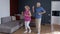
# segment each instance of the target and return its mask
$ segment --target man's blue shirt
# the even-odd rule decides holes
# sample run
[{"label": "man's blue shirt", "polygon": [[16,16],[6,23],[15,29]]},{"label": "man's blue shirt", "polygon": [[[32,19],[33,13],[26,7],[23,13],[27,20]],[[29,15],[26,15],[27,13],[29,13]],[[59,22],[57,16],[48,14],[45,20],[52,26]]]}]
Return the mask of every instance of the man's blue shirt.
[{"label": "man's blue shirt", "polygon": [[38,13],[40,13],[44,11],[43,7],[37,7],[39,8],[35,8],[35,15],[34,13],[35,18],[41,18],[43,16]]}]

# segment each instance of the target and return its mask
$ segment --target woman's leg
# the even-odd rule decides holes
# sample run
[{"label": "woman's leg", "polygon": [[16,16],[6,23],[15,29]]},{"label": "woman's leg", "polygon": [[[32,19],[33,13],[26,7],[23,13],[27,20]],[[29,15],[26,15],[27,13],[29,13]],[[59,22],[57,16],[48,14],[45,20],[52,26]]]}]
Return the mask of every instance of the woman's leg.
[{"label": "woman's leg", "polygon": [[27,25],[27,21],[25,21],[25,32],[23,33],[27,33],[28,31]]},{"label": "woman's leg", "polygon": [[29,33],[31,33],[31,29],[29,25],[30,23],[30,21],[27,21],[27,28],[29,29]]}]

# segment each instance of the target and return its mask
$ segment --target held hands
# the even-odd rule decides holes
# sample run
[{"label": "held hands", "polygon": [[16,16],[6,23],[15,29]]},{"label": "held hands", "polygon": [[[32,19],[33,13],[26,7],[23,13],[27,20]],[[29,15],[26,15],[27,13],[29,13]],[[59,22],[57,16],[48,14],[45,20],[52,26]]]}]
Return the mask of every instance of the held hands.
[{"label": "held hands", "polygon": [[27,15],[25,13],[25,16],[30,16],[29,14]]},{"label": "held hands", "polygon": [[26,15],[24,16],[30,16],[28,15],[24,14]]}]

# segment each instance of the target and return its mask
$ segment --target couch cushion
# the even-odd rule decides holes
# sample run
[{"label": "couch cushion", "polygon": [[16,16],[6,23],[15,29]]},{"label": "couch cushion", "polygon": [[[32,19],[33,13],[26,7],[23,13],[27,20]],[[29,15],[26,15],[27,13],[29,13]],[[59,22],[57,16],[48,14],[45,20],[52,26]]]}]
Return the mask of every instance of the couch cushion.
[{"label": "couch cushion", "polygon": [[1,18],[1,23],[6,23],[10,21],[11,21],[11,17],[9,16],[10,17],[5,17]]},{"label": "couch cushion", "polygon": [[19,26],[17,21],[11,21],[13,22],[9,21],[11,22],[5,23],[0,25],[0,32],[11,33],[17,30],[17,28],[18,30],[20,26]]},{"label": "couch cushion", "polygon": [[9,29],[14,27],[18,25],[18,22],[17,21],[13,22],[10,21],[10,22],[2,24],[0,24],[1,29],[2,28],[6,28]]},{"label": "couch cushion", "polygon": [[16,20],[16,17],[15,16],[11,16],[13,22],[13,20]]}]

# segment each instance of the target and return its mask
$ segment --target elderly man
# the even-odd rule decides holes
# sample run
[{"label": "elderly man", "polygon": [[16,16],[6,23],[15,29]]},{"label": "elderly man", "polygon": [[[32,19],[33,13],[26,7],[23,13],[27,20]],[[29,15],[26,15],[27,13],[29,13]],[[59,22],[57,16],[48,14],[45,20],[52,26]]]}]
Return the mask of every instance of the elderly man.
[{"label": "elderly man", "polygon": [[41,26],[41,22],[42,14],[46,13],[46,12],[43,8],[42,6],[41,8],[41,3],[39,2],[38,1],[35,8],[33,5],[32,9],[34,13],[35,21],[36,19],[36,24],[37,34],[40,34]]}]

